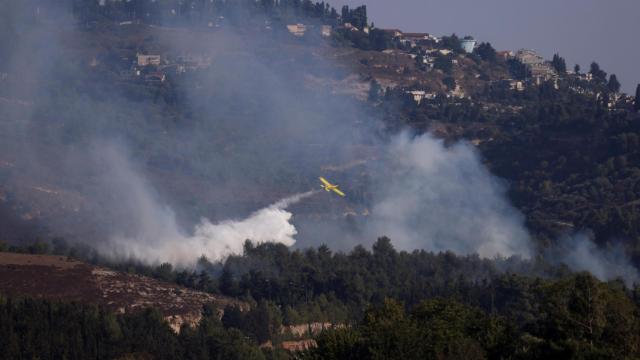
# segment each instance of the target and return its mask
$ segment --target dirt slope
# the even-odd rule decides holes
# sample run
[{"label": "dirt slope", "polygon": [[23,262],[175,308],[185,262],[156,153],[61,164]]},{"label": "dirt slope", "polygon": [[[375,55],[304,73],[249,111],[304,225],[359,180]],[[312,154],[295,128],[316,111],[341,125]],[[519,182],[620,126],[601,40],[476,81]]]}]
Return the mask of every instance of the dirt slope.
[{"label": "dirt slope", "polygon": [[58,256],[5,253],[0,252],[0,294],[14,296],[23,296],[38,297],[55,300],[70,301],[104,305],[117,312],[127,312],[148,307],[157,308],[164,316],[174,330],[178,331],[183,323],[194,326],[199,322],[203,304],[214,303],[221,309],[234,302],[243,308],[243,304],[233,299],[192,290],[176,285],[141,276],[118,272]]}]

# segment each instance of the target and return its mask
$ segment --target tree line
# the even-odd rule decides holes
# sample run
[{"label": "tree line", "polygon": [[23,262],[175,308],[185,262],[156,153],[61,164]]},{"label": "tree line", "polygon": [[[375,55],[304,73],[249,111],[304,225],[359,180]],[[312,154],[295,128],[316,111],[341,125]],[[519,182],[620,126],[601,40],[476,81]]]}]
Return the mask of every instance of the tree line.
[{"label": "tree line", "polygon": [[[635,358],[640,356],[640,289],[627,289],[621,281],[601,282],[588,273],[572,274],[565,270],[514,259],[483,260],[475,256],[461,257],[449,253],[431,254],[423,251],[405,252],[395,250],[388,239],[382,237],[370,251],[358,246],[349,253],[333,253],[326,246],[301,250],[292,250],[277,244],[246,245],[244,254],[231,257],[222,264],[200,263],[214,285],[210,291],[240,298],[251,304],[249,310],[227,307],[219,320],[216,309],[205,305],[201,323],[195,328],[184,327],[179,334],[174,334],[158,313],[151,309],[133,313],[116,315],[95,306],[56,303],[40,300],[1,298],[0,303],[0,346],[19,358],[111,358],[128,354],[148,354],[156,358],[288,358],[291,354],[258,346],[270,341],[277,347],[284,338],[280,330],[282,325],[321,321],[339,325],[316,336],[317,347],[294,356],[311,359],[376,358],[484,359],[493,358],[532,359],[548,356],[554,358]],[[179,282],[180,273],[166,264],[145,269],[150,272],[162,271],[169,281]],[[47,248],[41,245],[30,251]]]}]

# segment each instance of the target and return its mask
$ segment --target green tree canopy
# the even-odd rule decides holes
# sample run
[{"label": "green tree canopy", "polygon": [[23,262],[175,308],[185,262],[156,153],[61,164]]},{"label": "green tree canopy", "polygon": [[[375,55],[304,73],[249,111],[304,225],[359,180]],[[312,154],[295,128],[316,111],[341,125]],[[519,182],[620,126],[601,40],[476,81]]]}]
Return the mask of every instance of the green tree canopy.
[{"label": "green tree canopy", "polygon": [[562,74],[566,73],[567,69],[566,63],[564,58],[560,57],[560,55],[558,54],[554,54],[552,62],[552,64],[554,68],[558,73]]},{"label": "green tree canopy", "polygon": [[607,85],[608,89],[612,92],[617,93],[620,91],[621,85],[617,78],[618,77],[614,74],[611,74],[609,78],[609,81]]},{"label": "green tree canopy", "polygon": [[592,62],[590,66],[590,72],[592,75],[594,80],[604,83],[606,82],[606,78],[607,74],[606,72],[602,70],[597,62]]},{"label": "green tree canopy", "polygon": [[495,50],[490,43],[486,42],[487,43],[483,42],[475,49],[475,53],[483,59],[481,60],[492,62],[496,61],[496,52]]}]

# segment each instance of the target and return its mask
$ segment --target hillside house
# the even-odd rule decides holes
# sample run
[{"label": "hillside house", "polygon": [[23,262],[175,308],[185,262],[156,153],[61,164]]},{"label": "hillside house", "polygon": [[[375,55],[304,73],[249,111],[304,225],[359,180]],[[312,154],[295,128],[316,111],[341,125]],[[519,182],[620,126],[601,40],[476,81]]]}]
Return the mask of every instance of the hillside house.
[{"label": "hillside house", "polygon": [[520,62],[525,65],[528,72],[532,80],[538,85],[545,81],[557,78],[557,73],[551,64],[545,61],[543,57],[539,55],[533,50],[521,49],[516,52],[515,57]]},{"label": "hillside house", "polygon": [[417,42],[423,40],[429,40],[431,36],[427,33],[404,33],[402,36],[403,38],[408,40]]},{"label": "hillside house", "polygon": [[509,87],[511,90],[518,91],[524,91],[525,89],[525,84],[523,81],[517,80],[510,80],[509,83]]},{"label": "hillside house", "polygon": [[497,58],[502,58],[500,59],[507,60],[512,58],[516,55],[511,51],[497,51],[496,54]]},{"label": "hillside house", "polygon": [[437,96],[438,95],[434,92],[427,92],[423,90],[413,90],[409,91],[406,91],[406,95],[407,94],[411,95],[414,101],[419,105],[420,105],[423,100],[434,100]]},{"label": "hillside house", "polygon": [[543,63],[529,64],[527,67],[531,77],[536,83],[540,84],[541,82],[553,79],[557,77],[556,71],[551,64],[544,62]]},{"label": "hillside house", "polygon": [[429,36],[430,40],[436,43],[437,44],[441,42],[441,38],[436,36],[430,35]]},{"label": "hillside house", "polygon": [[593,90],[585,88],[581,86],[570,86],[569,89],[574,92],[578,94],[579,94],[591,97],[596,95]]},{"label": "hillside house", "polygon": [[457,84],[456,83],[455,89],[451,91],[448,92],[447,95],[448,98],[457,98],[462,99],[466,96],[463,89]]},{"label": "hillside house", "polygon": [[467,53],[471,53],[474,51],[476,44],[476,40],[471,37],[466,37],[460,41],[462,49]]},{"label": "hillside house", "polygon": [[412,47],[428,45],[431,42],[433,42],[432,38],[429,34],[425,33],[404,33],[399,36],[400,42],[406,45],[408,44]]},{"label": "hillside house", "polygon": [[593,80],[593,77],[591,73],[589,72],[590,73],[578,74],[575,76],[580,80],[589,82]]},{"label": "hillside house", "polygon": [[382,29],[382,31],[388,34],[393,38],[399,38],[403,36],[403,32],[401,30],[395,29]]},{"label": "hillside house", "polygon": [[412,48],[416,47],[416,43],[409,40],[401,38],[400,37],[399,42],[404,46],[410,46]]},{"label": "hillside house", "polygon": [[414,90],[412,91],[407,91],[406,93],[411,95],[414,101],[419,105],[425,97],[427,92],[419,90]]},{"label": "hillside house", "polygon": [[321,28],[321,36],[326,37],[330,37],[332,34],[332,27],[329,25],[322,25]]},{"label": "hillside house", "polygon": [[344,28],[353,32],[361,31],[356,27],[352,25],[352,24],[347,22],[343,26]]},{"label": "hillside house", "polygon": [[305,25],[303,24],[297,23],[299,24],[295,24],[287,25],[287,30],[292,34],[297,37],[301,37],[304,36],[307,29]]},{"label": "hillside house", "polygon": [[138,66],[150,66],[148,65],[159,66],[161,63],[161,56],[159,55],[153,55],[137,54],[137,62]]},{"label": "hillside house", "polygon": [[209,56],[199,55],[185,54],[187,55],[176,56],[176,63],[182,66],[187,70],[194,70],[208,68],[212,62],[212,58]]},{"label": "hillside house", "polygon": [[422,61],[425,66],[430,69],[433,69],[435,64],[435,57],[425,56]]},{"label": "hillside house", "polygon": [[523,64],[526,65],[530,65],[541,64],[545,62],[544,58],[536,53],[534,50],[522,49],[515,53],[515,58]]}]

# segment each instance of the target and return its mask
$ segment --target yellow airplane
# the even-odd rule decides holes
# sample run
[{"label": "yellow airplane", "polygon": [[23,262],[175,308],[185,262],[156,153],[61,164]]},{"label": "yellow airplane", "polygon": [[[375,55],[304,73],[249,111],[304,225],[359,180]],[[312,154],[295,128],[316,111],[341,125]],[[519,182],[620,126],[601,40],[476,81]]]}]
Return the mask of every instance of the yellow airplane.
[{"label": "yellow airplane", "polygon": [[345,195],[343,192],[338,189],[338,185],[334,185],[332,184],[327,180],[323,177],[319,177],[319,178],[322,183],[321,187],[327,191],[328,192],[332,191],[338,194],[339,195],[344,197]]}]

